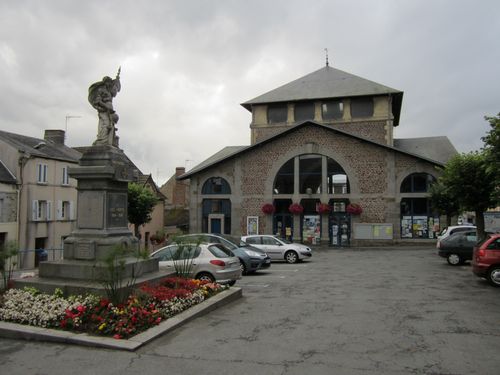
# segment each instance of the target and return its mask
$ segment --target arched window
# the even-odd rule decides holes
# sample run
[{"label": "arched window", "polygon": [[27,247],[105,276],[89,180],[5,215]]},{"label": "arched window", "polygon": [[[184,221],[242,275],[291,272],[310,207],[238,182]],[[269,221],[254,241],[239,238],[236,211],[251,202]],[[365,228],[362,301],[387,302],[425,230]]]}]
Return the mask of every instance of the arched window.
[{"label": "arched window", "polygon": [[435,182],[435,178],[431,175],[426,173],[413,173],[406,177],[403,181],[400,188],[400,193],[417,193],[428,192],[431,185]]},{"label": "arched window", "polygon": [[273,190],[274,194],[293,194],[294,186],[294,159],[292,158],[281,167],[276,176]]},{"label": "arched window", "polygon": [[212,177],[207,180],[204,184],[202,188],[202,194],[231,194],[231,189],[229,185],[225,179],[220,177]]}]

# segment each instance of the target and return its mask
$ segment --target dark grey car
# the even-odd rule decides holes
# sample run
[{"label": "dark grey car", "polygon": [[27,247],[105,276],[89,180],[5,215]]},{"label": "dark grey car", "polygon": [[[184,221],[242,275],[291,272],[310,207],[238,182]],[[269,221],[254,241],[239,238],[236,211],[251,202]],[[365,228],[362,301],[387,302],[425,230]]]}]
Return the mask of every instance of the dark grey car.
[{"label": "dark grey car", "polygon": [[255,272],[260,269],[265,269],[270,267],[271,263],[270,257],[263,251],[257,248],[247,244],[237,237],[221,234],[211,234],[201,233],[199,234],[192,234],[181,236],[180,235],[179,240],[188,240],[192,242],[200,241],[206,243],[221,243],[229,249],[239,258],[242,272],[242,274],[246,274]]}]

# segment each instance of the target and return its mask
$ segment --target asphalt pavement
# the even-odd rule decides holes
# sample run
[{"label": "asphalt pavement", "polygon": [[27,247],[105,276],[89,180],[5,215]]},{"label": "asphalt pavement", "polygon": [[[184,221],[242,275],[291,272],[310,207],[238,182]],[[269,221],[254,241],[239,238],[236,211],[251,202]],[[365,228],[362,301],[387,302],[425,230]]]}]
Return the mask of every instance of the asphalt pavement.
[{"label": "asphalt pavement", "polygon": [[0,339],[0,367],[5,374],[66,374],[75,371],[79,374],[272,374],[315,374],[364,375],[369,374],[498,375],[500,366],[498,351],[500,344],[500,292],[472,274],[469,264],[453,268],[436,255],[436,248],[426,247],[354,249],[316,249],[311,260],[296,264],[273,263],[269,270],[245,277],[236,284],[243,289],[243,297],[204,316],[198,318],[133,352],[91,348],[73,345]]}]

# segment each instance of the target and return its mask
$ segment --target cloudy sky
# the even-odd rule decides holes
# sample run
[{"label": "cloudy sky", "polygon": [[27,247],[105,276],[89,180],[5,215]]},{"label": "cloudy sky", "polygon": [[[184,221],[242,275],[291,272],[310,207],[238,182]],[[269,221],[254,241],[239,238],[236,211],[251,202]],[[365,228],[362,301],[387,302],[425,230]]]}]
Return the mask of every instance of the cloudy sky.
[{"label": "cloudy sky", "polygon": [[44,129],[67,129],[67,145],[88,146],[94,141],[97,130],[97,114],[87,101],[88,87],[106,75],[114,77],[120,65],[122,90],[114,100],[114,107],[120,117],[118,125],[121,147],[144,173],[151,173],[160,186],[173,174],[177,166],[193,167],[226,145],[249,145],[251,115],[239,104],[324,66],[327,47],[331,66],[400,90],[404,91],[401,122],[394,135],[399,138],[447,135],[460,153],[481,149],[481,138],[489,128],[484,116],[500,113],[500,2],[496,0],[313,0],[245,0],[111,1],[1,0],[0,8],[0,129],[42,139]]}]

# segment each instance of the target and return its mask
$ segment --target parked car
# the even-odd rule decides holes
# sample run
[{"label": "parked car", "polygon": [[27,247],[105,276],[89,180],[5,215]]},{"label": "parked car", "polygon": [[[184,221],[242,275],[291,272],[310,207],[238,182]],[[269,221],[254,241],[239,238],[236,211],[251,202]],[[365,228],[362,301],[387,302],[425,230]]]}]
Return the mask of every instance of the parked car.
[{"label": "parked car", "polygon": [[[159,259],[159,267],[174,272],[178,269],[189,271],[187,276],[197,279],[224,284],[234,285],[236,281],[241,278],[241,272],[239,259],[228,249],[220,244],[173,244],[156,250],[149,256]],[[189,265],[192,261],[192,267]]]},{"label": "parked car", "polygon": [[266,252],[271,258],[271,260],[284,260],[288,263],[294,263],[312,256],[312,252],[310,248],[304,245],[288,241],[272,235],[251,235],[249,236],[241,236],[243,241]]},{"label": "parked car", "polygon": [[449,264],[454,266],[463,264],[467,261],[472,260],[473,249],[477,242],[477,230],[469,230],[467,231],[458,231],[438,241],[438,255],[446,259]]},{"label": "parked car", "polygon": [[464,231],[477,230],[476,226],[470,225],[460,225],[456,226],[450,226],[446,228],[444,228],[437,238],[436,248],[439,248],[439,244],[441,240],[455,233]]},{"label": "parked car", "polygon": [[500,234],[488,234],[484,240],[477,244],[474,248],[472,263],[472,272],[479,277],[486,278],[490,284],[496,287],[500,287]]},{"label": "parked car", "polygon": [[210,243],[220,243],[230,250],[239,258],[242,274],[247,274],[256,272],[257,270],[269,268],[271,264],[271,259],[264,251],[258,248],[251,246],[244,242],[240,238],[222,234],[211,234],[201,233],[199,234],[192,234],[181,236],[177,240],[184,241]]}]

